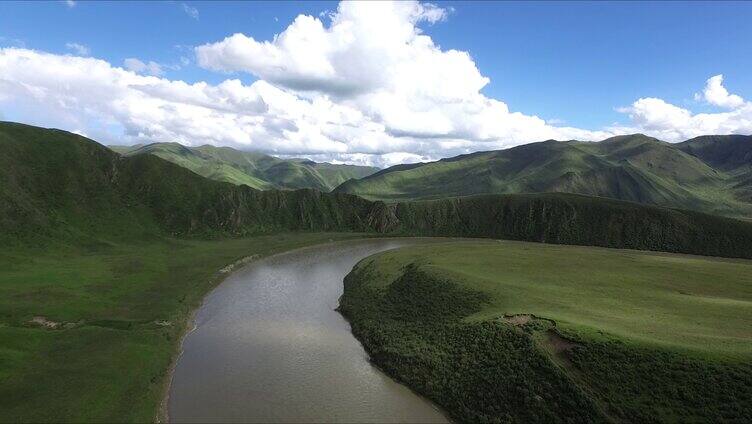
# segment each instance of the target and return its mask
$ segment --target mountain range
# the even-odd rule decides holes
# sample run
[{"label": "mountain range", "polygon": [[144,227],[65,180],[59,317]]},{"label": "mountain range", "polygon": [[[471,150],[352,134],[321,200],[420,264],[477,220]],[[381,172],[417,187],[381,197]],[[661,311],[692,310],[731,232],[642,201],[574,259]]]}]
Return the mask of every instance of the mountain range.
[{"label": "mountain range", "polygon": [[337,231],[426,236],[487,237],[556,243],[657,250],[723,256],[752,258],[752,223],[686,210],[672,209],[605,198],[564,193],[494,194],[392,203],[368,200],[348,193],[327,193],[312,189],[286,190],[258,190],[251,187],[211,180],[152,154],[123,156],[88,138],[61,130],[42,128],[0,121],[0,244],[45,247],[59,245],[89,248],[125,241],[137,243],[169,237],[190,238],[235,237],[284,231]]},{"label": "mountain range", "polygon": [[336,188],[334,192],[355,194],[368,199],[392,202],[486,194],[562,192],[604,197],[675,208],[690,209],[728,216],[752,218],[752,136],[702,136],[675,145],[639,134],[611,138],[598,142],[566,141],[549,140],[496,151],[478,152],[432,162],[393,166],[363,178],[349,180]]},{"label": "mountain range", "polygon": [[283,159],[261,153],[241,151],[227,147],[218,147],[207,145],[196,147],[187,147],[177,143],[155,143],[146,145],[124,146],[108,146],[113,150],[125,156],[133,156],[145,154],[151,154],[186,168],[200,175],[214,180],[246,185],[260,190],[312,188],[323,191],[329,191],[347,180],[365,177],[380,169],[373,167],[325,163],[319,163],[304,159]]}]

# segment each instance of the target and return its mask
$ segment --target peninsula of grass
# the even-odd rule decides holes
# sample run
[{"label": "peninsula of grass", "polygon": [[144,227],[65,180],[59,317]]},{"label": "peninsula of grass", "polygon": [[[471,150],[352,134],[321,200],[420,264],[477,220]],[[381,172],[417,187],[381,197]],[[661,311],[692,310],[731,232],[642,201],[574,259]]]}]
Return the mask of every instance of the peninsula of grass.
[{"label": "peninsula of grass", "polygon": [[110,243],[86,248],[60,247],[53,250],[26,248],[0,249],[0,422],[150,422],[154,419],[168,383],[170,364],[178,351],[178,345],[192,311],[199,306],[203,296],[227,274],[218,271],[243,258],[254,258],[328,241],[364,237],[356,233],[286,233],[241,239],[224,239],[220,241],[199,241],[160,238],[138,243]]},{"label": "peninsula of grass", "polygon": [[522,422],[543,421],[714,422],[721,421],[750,422],[752,414],[752,261],[635,251],[503,241],[469,241],[426,245],[385,252],[361,261],[347,278],[340,308],[375,363],[392,376],[436,402],[457,422]]}]

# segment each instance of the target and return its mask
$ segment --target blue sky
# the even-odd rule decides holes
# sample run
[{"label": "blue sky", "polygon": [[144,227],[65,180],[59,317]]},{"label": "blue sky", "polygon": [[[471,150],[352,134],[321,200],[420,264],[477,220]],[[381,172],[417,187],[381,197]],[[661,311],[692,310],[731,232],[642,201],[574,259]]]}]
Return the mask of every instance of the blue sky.
[{"label": "blue sky", "polygon": [[[502,101],[510,111],[541,118],[554,125],[597,131],[616,126],[649,130],[656,126],[645,117],[632,118],[627,111],[640,98],[656,98],[693,114],[725,112],[722,107],[694,94],[702,91],[707,79],[722,73],[724,87],[744,98],[752,97],[752,2],[436,2],[436,7],[444,11],[441,20],[419,18],[414,24],[418,32],[428,36],[442,53],[452,49],[468,53],[480,74],[490,80],[479,90],[484,97]],[[285,76],[264,74],[258,63],[249,67],[200,65],[194,47],[219,42],[236,32],[254,40],[269,41],[277,34],[283,33],[298,15],[310,15],[321,19],[325,28],[331,23],[326,14],[338,11],[338,2],[77,2],[72,7],[65,2],[0,2],[0,47],[16,47],[59,55],[76,55],[105,60],[114,67],[122,67],[127,57],[160,64],[160,77],[171,81],[200,82],[216,85],[227,79],[238,79],[246,86],[261,78],[286,91],[296,91],[273,78]],[[476,149],[472,143],[438,141],[432,152],[401,149],[424,158]],[[4,117],[28,117],[7,104],[1,105]],[[327,148],[305,146],[299,152],[326,156]],[[352,154],[382,154],[390,149],[388,149],[353,149]],[[460,129],[436,139],[463,140]],[[390,124],[385,124],[388,134],[417,131],[409,125],[390,132]],[[86,52],[69,47],[73,42],[85,47]],[[293,154],[278,146],[267,150]],[[395,153],[406,143],[393,142]],[[311,99],[311,94],[297,94],[300,99]],[[677,134],[689,134],[688,130],[673,130]],[[499,148],[519,142],[498,143]],[[661,135],[674,134],[661,127]],[[328,150],[343,153],[342,147]],[[478,141],[489,138],[477,134]]]}]

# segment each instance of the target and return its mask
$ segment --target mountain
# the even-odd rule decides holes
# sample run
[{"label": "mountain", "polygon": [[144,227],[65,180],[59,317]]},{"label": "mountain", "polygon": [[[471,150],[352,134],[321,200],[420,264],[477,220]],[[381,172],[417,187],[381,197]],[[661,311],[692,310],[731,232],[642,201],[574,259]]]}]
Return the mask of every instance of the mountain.
[{"label": "mountain", "polygon": [[239,151],[228,147],[217,147],[208,145],[192,148],[175,143],[153,143],[155,144],[128,146],[108,146],[113,150],[125,156],[132,156],[144,154],[151,154],[179,165],[210,179],[228,182],[238,185],[244,184],[260,190],[313,188],[323,191],[330,191],[335,187],[352,178],[361,178],[376,172],[378,168],[362,166],[319,163],[303,159],[282,159],[260,153]]},{"label": "mountain", "polygon": [[674,145],[679,149],[700,159],[706,163],[720,170],[733,173],[742,172],[747,172],[752,170],[752,136],[736,135],[714,135],[710,136],[701,136]]},{"label": "mountain", "polygon": [[34,243],[45,245],[51,240],[84,245],[123,239],[138,240],[164,236],[209,237],[230,236],[286,230],[316,230],[365,231],[369,229],[367,221],[374,204],[352,195],[323,193],[311,189],[261,191],[247,187],[210,180],[154,155],[136,155],[124,157],[90,139],[60,130],[46,129],[13,123],[0,123],[0,243]]},{"label": "mountain", "polygon": [[[497,151],[480,152],[432,162],[392,167],[357,180],[350,180],[336,188],[335,192],[356,194],[369,199],[393,202],[420,199],[433,199],[481,194],[564,192],[611,198],[669,207],[698,210],[716,214],[738,217],[752,217],[749,188],[752,175],[730,170],[742,169],[743,165],[734,165],[729,158],[720,154],[712,156],[709,149],[691,148],[702,144],[674,145],[641,134],[612,137],[601,142],[559,141],[550,140]],[[725,138],[722,144],[735,144],[728,150],[749,148],[749,139]],[[744,160],[737,153],[733,159]],[[707,154],[695,154],[701,150]]]},{"label": "mountain", "polygon": [[[690,211],[677,210],[603,198],[568,194],[481,195],[457,198],[387,204],[344,193],[324,193],[313,189],[260,191],[247,186],[211,180],[154,155],[145,154],[122,156],[90,139],[68,132],[0,121],[0,244],[43,247],[58,244],[94,247],[120,240],[139,242],[166,237],[195,238],[234,237],[284,231],[337,231],[383,233],[395,235],[482,237],[666,251],[736,257],[752,258],[752,223]],[[688,179],[699,171],[687,171]],[[561,145],[548,143],[553,150]]]}]

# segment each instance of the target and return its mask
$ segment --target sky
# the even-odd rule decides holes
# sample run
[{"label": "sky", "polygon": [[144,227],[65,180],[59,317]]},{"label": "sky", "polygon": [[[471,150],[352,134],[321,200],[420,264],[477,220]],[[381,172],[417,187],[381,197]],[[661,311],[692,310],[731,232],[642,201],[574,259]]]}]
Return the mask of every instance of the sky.
[{"label": "sky", "polygon": [[326,161],[383,166],[442,158],[475,151],[499,149],[549,139],[598,141],[617,134],[644,133],[672,143],[705,134],[752,134],[752,14],[752,2],[369,2],[122,2],[54,1],[46,2],[0,2],[0,119],[70,130],[109,145],[175,141],[190,146],[209,144]]}]

